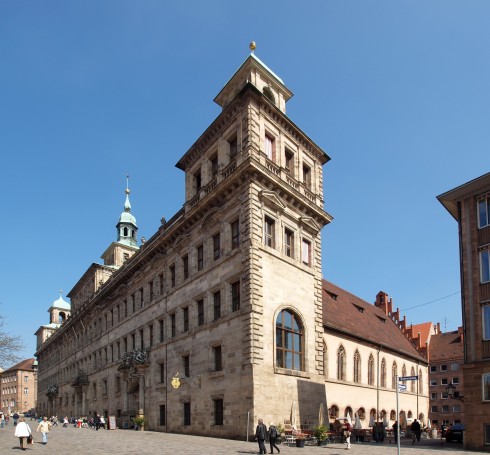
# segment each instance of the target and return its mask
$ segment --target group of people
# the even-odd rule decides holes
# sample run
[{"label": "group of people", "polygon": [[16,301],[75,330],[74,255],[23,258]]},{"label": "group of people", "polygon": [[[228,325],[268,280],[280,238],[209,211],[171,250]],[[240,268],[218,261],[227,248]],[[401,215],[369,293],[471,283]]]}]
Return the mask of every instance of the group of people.
[{"label": "group of people", "polygon": [[[33,444],[33,439],[32,432],[30,426],[26,422],[24,417],[19,417],[17,422],[15,426],[15,436],[19,438],[19,441],[21,450],[26,450],[26,447],[24,447],[24,443]],[[42,444],[47,444],[48,440],[48,434],[52,426],[51,422],[47,420],[47,417],[43,417],[38,424],[36,432],[42,432]]]},{"label": "group of people", "polygon": [[[255,434],[255,439],[258,443],[259,449],[259,454],[266,454],[267,451],[265,443],[268,437],[270,446],[270,454],[273,454],[273,449],[275,448],[279,454],[280,450],[276,445],[278,437],[280,436],[277,427],[271,423],[268,431],[266,426],[263,422],[263,419],[259,419]],[[342,440],[345,445],[347,450],[351,448],[351,442],[350,440],[352,432],[352,426],[346,418],[341,428]]]}]

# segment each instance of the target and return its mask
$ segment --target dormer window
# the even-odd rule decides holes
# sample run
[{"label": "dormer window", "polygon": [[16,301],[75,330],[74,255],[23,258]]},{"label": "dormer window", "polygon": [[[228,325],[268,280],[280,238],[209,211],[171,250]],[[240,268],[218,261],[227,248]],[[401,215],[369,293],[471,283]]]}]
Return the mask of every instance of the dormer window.
[{"label": "dormer window", "polygon": [[276,104],[275,99],[275,97],[272,91],[269,87],[268,88],[267,86],[263,88],[263,92],[264,96],[274,103],[275,104]]}]

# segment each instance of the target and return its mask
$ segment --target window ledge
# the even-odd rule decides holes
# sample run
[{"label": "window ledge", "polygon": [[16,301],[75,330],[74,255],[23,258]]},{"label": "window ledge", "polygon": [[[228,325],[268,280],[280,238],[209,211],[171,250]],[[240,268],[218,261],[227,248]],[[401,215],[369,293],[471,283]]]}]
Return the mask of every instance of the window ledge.
[{"label": "window ledge", "polygon": [[300,377],[303,378],[310,379],[310,374],[304,371],[295,370],[277,367],[274,367],[274,373],[277,374]]}]

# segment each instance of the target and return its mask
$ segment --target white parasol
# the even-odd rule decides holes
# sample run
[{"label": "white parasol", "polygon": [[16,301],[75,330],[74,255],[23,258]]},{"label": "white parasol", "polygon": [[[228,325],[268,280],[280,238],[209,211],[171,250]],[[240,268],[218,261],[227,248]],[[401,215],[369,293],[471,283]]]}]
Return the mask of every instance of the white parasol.
[{"label": "white parasol", "polygon": [[362,425],[358,414],[356,411],[355,416],[355,418],[354,429],[358,430],[362,429]]},{"label": "white parasol", "polygon": [[291,425],[294,430],[295,428],[295,402],[293,399],[291,409]]},{"label": "white parasol", "polygon": [[431,429],[431,422],[429,418],[427,421],[427,428],[430,429]]},{"label": "white parasol", "polygon": [[372,414],[370,414],[369,427],[374,427],[375,425],[374,415]]},{"label": "white parasol", "polygon": [[319,426],[323,426],[325,423],[325,414],[324,407],[323,403],[320,403],[319,412]]},{"label": "white parasol", "polygon": [[350,413],[348,411],[346,418],[349,424],[352,425],[352,421]]}]

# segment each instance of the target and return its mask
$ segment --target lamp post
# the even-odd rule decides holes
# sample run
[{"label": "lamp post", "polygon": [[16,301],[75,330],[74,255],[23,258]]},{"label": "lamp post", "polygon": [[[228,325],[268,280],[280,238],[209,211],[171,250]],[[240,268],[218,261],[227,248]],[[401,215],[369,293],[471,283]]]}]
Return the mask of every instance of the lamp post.
[{"label": "lamp post", "polygon": [[461,401],[465,401],[463,399],[464,397],[459,395],[459,391],[456,390],[456,387],[452,382],[445,387],[445,390],[447,394],[450,399],[457,399]]}]

